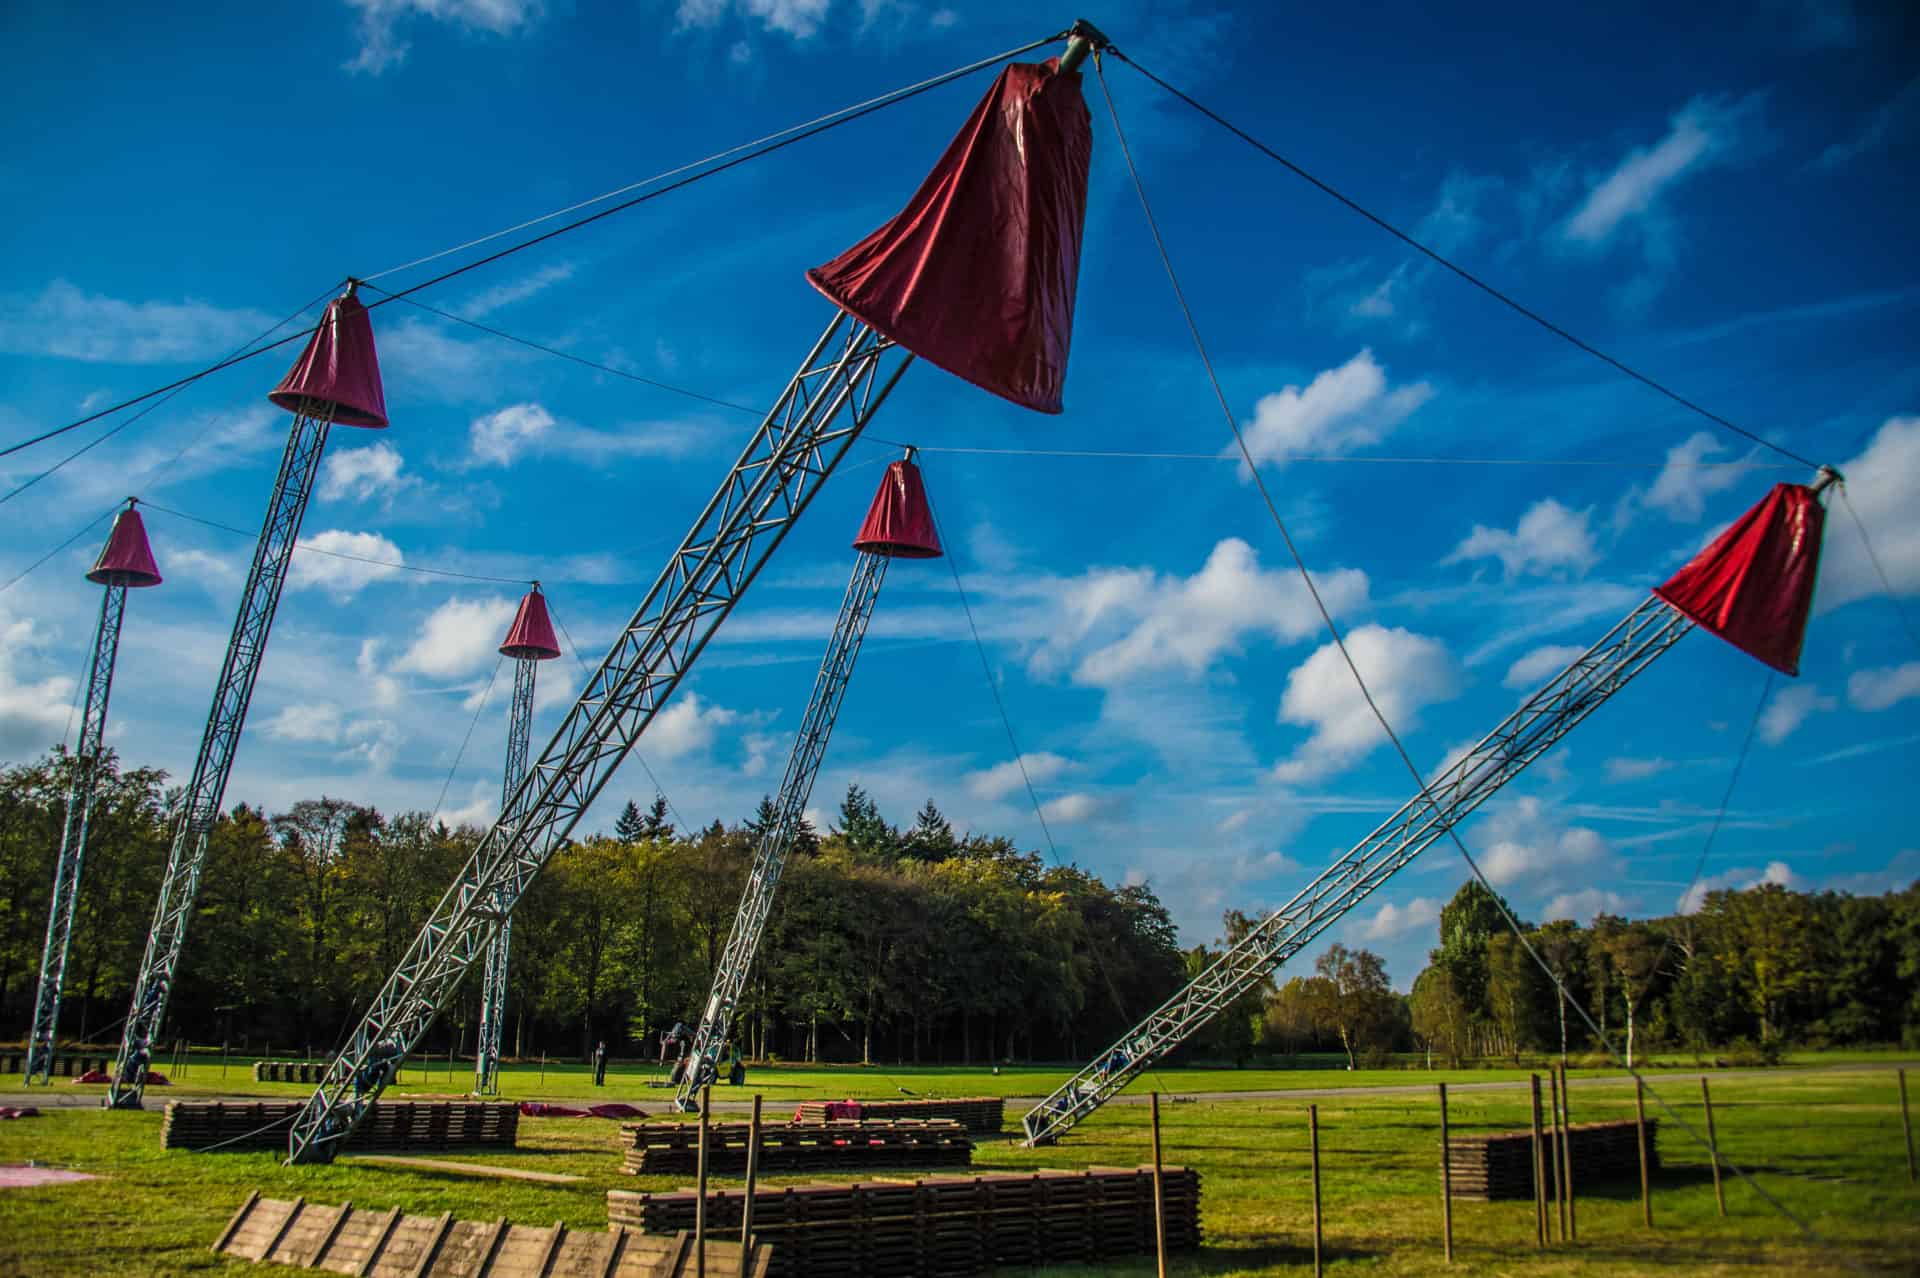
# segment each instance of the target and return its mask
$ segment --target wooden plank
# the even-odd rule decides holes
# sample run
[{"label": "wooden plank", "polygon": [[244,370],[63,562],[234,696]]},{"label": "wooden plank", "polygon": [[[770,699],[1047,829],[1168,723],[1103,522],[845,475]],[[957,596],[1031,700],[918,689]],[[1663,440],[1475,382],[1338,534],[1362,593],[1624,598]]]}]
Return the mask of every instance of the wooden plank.
[{"label": "wooden plank", "polygon": [[317,1241],[303,1257],[296,1262],[299,1266],[310,1268],[315,1267],[339,1234],[352,1210],[350,1199],[335,1210],[333,1218],[321,1233]]},{"label": "wooden plank", "polygon": [[422,1248],[420,1256],[415,1266],[410,1273],[409,1278],[426,1278],[443,1245],[454,1224],[452,1214],[448,1212],[442,1214],[435,1225],[431,1241]]},{"label": "wooden plank", "polygon": [[402,1214],[399,1208],[395,1207],[391,1211],[387,1219],[369,1248],[365,1258],[357,1272],[359,1278],[369,1278],[402,1218]]},{"label": "wooden plank", "polygon": [[578,1175],[546,1172],[495,1165],[472,1163],[447,1159],[379,1154],[343,1155],[340,1161],[362,1162],[371,1164],[485,1177],[522,1180],[552,1184],[578,1183],[586,1179]]},{"label": "wooden plank", "polygon": [[242,1223],[260,1200],[259,1190],[254,1190],[248,1197],[230,1220],[227,1226],[213,1245],[211,1250],[217,1253],[223,1251],[232,1240]]}]

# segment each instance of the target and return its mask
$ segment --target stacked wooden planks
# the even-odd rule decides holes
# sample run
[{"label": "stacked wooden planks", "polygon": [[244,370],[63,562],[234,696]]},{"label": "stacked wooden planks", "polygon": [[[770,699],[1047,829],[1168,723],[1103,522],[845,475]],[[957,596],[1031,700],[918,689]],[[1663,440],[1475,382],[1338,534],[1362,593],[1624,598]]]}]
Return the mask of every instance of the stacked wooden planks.
[{"label": "stacked wooden planks", "polygon": [[[771,1278],[828,1273],[847,1278],[923,1278],[981,1273],[998,1266],[1020,1267],[1152,1255],[1156,1244],[1150,1167],[907,1180],[872,1180],[849,1185],[818,1184],[758,1190],[754,1207],[754,1238],[774,1244]],[[609,1223],[663,1235],[691,1227],[699,1194],[694,1190],[650,1194],[615,1190],[608,1193]],[[1196,1250],[1201,1240],[1199,1174],[1187,1168],[1166,1168],[1163,1177],[1169,1251]],[[721,1235],[740,1229],[744,1193],[717,1189],[707,1196],[707,1228]]]},{"label": "stacked wooden planks", "polygon": [[[243,1204],[212,1248],[217,1254],[373,1278],[676,1278],[696,1272],[693,1239],[687,1232],[651,1238],[616,1228],[605,1232],[569,1230],[558,1221],[550,1227],[511,1225],[503,1218],[492,1222],[458,1221],[447,1214],[437,1217],[403,1215],[397,1208],[382,1213],[344,1204],[337,1207],[263,1198],[256,1192]],[[705,1246],[707,1272],[732,1276],[740,1273],[741,1247],[737,1241],[712,1239]],[[771,1248],[758,1244],[750,1273],[756,1278],[768,1278]]]},{"label": "stacked wooden planks", "polygon": [[[1534,1196],[1532,1136],[1530,1130],[1450,1136],[1447,1155],[1453,1197],[1478,1200],[1529,1199]],[[1582,1185],[1638,1176],[1638,1127],[1633,1119],[1575,1125],[1568,1130],[1575,1191]],[[1658,1169],[1657,1119],[1646,1120],[1650,1173]],[[1550,1168],[1556,1153],[1553,1133],[1549,1129],[1542,1134],[1543,1156]],[[1547,1192],[1551,1194],[1557,1178],[1549,1174]]]},{"label": "stacked wooden planks", "polygon": [[[348,1149],[429,1149],[492,1147],[512,1148],[516,1141],[519,1110],[512,1102],[376,1102],[346,1143]],[[288,1130],[304,1101],[245,1102],[175,1101],[167,1104],[161,1133],[163,1147],[203,1151],[213,1146],[236,1150],[280,1147],[286,1144]]]},{"label": "stacked wooden planks", "polygon": [[[51,1073],[56,1076],[75,1077],[97,1070],[109,1071],[115,1060],[111,1055],[75,1055],[55,1052]],[[19,1052],[0,1053],[0,1074],[15,1074],[24,1072],[26,1055]]]},{"label": "stacked wooden planks", "polygon": [[[256,1061],[253,1066],[253,1080],[261,1082],[281,1082],[307,1084],[317,1084],[324,1080],[330,1061]],[[397,1071],[388,1082],[399,1082],[400,1078]]]},{"label": "stacked wooden planks", "polygon": [[860,1101],[811,1101],[799,1103],[793,1120],[800,1123],[876,1119],[950,1119],[960,1123],[971,1133],[999,1133],[1004,1125],[1004,1097],[974,1097],[969,1098]]},{"label": "stacked wooden planks", "polygon": [[[760,1170],[768,1172],[843,1170],[857,1173],[877,1168],[966,1166],[971,1164],[973,1143],[962,1124],[949,1120],[889,1120],[875,1121],[788,1124],[761,1128]],[[620,1131],[628,1144],[624,1170],[630,1174],[687,1174],[697,1170],[699,1125],[685,1122],[625,1123]],[[711,1123],[708,1138],[709,1171],[726,1174],[745,1171],[751,1128],[750,1123]]]}]

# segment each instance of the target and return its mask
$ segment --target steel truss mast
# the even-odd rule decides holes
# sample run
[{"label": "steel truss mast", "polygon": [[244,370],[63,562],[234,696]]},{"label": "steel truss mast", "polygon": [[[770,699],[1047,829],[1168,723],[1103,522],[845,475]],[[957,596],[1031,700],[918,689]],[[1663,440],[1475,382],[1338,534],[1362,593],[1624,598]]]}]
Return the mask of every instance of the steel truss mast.
[{"label": "steel truss mast", "polygon": [[796,837],[887,570],[888,556],[862,549],[856,562],[779,790],[774,819],[760,835],[745,889],[678,1087],[676,1106],[685,1112],[694,1108],[698,1087],[717,1076],[718,1062],[768,920],[785,863]]},{"label": "steel truss mast", "polygon": [[[498,1093],[498,1068],[503,1037],[512,929],[511,913],[500,902],[497,938],[488,946],[484,965],[478,1041],[475,1066],[475,1087],[477,1094],[490,1095]],[[502,800],[503,810],[526,773],[538,658],[521,656],[515,660],[515,681],[510,712]]]},{"label": "steel truss mast", "polygon": [[895,384],[912,356],[868,326],[836,313],[559,727],[382,989],[294,1123],[289,1140],[290,1163],[328,1162],[399,1064],[415,1048],[495,934],[497,913],[511,909],[566,838]]},{"label": "steel truss mast", "polygon": [[1488,736],[1281,908],[1023,1118],[1028,1146],[1055,1141],[1296,954],[1539,757],[1693,628],[1694,622],[1658,597],[1650,597],[1594,646],[1536,692]]}]

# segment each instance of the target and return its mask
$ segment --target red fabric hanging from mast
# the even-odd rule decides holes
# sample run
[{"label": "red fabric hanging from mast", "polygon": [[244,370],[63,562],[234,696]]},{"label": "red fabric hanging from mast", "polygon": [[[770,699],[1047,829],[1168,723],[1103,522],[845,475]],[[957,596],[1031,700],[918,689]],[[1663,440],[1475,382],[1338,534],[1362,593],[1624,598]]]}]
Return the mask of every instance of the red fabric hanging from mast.
[{"label": "red fabric hanging from mast", "polygon": [[86,575],[88,580],[98,584],[140,588],[156,586],[163,582],[150,547],[141,516],[131,504],[117,515],[108,539],[92,569]]},{"label": "red fabric hanging from mast", "polygon": [[379,429],[388,427],[382,383],[369,313],[352,288],[331,302],[303,352],[268,399],[289,412],[315,412],[317,406],[332,405],[332,424]]},{"label": "red fabric hanging from mast", "polygon": [[858,535],[852,544],[855,549],[897,558],[938,558],[942,553],[919,469],[912,461],[903,459],[891,463],[884,475]]},{"label": "red fabric hanging from mast", "polygon": [[1800,485],[1781,483],[1654,593],[1706,629],[1764,663],[1795,677],[1817,576],[1825,513],[1813,489]]},{"label": "red fabric hanging from mast", "polygon": [[1060,413],[1070,343],[1091,150],[1090,116],[1080,93],[1079,72],[1058,72],[1058,58],[1042,64],[1013,64],[1005,68],[902,213],[833,260],[806,273],[810,282],[843,309],[927,361],[1017,404],[1046,413]]}]

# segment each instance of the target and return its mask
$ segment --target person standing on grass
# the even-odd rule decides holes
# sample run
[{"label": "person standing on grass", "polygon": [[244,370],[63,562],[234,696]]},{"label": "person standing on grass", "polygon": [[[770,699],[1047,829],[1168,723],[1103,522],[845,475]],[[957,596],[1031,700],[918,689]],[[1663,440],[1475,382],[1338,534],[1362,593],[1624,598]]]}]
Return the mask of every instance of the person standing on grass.
[{"label": "person standing on grass", "polygon": [[607,1065],[607,1048],[603,1039],[596,1044],[593,1054],[594,1082],[595,1087],[601,1087],[605,1085],[605,1077]]}]

